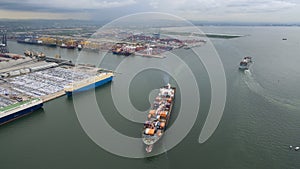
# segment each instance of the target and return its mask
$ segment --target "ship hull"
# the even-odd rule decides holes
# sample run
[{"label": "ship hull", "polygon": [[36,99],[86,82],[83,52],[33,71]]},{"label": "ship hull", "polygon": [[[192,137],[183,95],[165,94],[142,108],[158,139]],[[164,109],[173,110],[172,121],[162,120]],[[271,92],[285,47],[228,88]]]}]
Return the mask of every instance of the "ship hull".
[{"label": "ship hull", "polygon": [[67,46],[67,49],[75,49],[77,47],[73,46]]},{"label": "ship hull", "polygon": [[41,103],[36,105],[35,105],[31,107],[29,107],[23,110],[21,110],[17,112],[11,114],[4,117],[0,118],[0,125],[2,125],[6,123],[10,122],[24,116],[29,114],[35,111],[36,110],[40,109],[43,105],[43,103]]},{"label": "ship hull", "polygon": [[144,129],[142,135],[142,140],[146,146],[146,152],[150,153],[152,150],[154,144],[163,137],[164,133],[168,126],[172,111],[175,99],[175,96],[176,88],[171,86],[169,83],[168,86],[164,86],[163,88],[160,88],[160,92],[158,96],[156,98],[148,115],[148,119],[144,124]]},{"label": "ship hull", "polygon": [[101,86],[112,81],[113,77],[112,75],[111,77],[109,77],[105,79],[99,81],[95,83],[93,83],[89,85],[83,87],[75,90],[73,91],[66,91],[66,95],[68,96],[72,96],[73,93],[76,93],[85,91]]},{"label": "ship hull", "polygon": [[241,70],[245,70],[249,69],[250,66],[252,62],[252,58],[250,57],[246,57],[240,62],[239,69]]},{"label": "ship hull", "polygon": [[241,70],[245,70],[249,69],[249,64],[245,66],[239,66],[240,71]]},{"label": "ship hull", "polygon": [[170,112],[167,117],[166,120],[166,124],[165,128],[162,133],[161,136],[157,136],[150,138],[152,139],[147,138],[147,136],[143,134],[142,137],[142,141],[143,139],[144,144],[148,145],[147,146],[155,144],[155,143],[161,139],[164,134],[164,130],[165,132],[166,130],[167,129],[171,114],[175,100],[175,95],[174,98],[172,99],[174,99],[171,104],[169,112]]},{"label": "ship hull", "polygon": [[44,44],[45,46],[50,47],[56,48],[57,46],[57,44]]}]

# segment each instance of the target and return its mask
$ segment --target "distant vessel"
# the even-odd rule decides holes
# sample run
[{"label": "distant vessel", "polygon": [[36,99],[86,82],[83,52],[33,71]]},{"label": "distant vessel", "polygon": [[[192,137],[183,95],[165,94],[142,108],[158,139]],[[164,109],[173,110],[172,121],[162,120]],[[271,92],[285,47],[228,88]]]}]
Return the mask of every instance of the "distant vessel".
[{"label": "distant vessel", "polygon": [[57,44],[55,43],[44,43],[45,46],[50,47],[56,48],[57,46]]},{"label": "distant vessel", "polygon": [[36,45],[40,45],[42,44],[38,42],[38,40],[31,38],[26,38],[24,39],[18,39],[17,42],[20,43],[31,44]]},{"label": "distant vessel", "polygon": [[246,56],[246,58],[245,56],[241,62],[240,61],[239,69],[241,70],[245,70],[249,69],[250,65],[252,62],[252,57],[248,56]]},{"label": "distant vessel", "polygon": [[73,92],[74,93],[85,91],[90,89],[98,87],[107,83],[111,81],[112,81],[114,74],[112,73],[102,73],[98,75],[91,78],[86,79],[81,81],[72,83],[68,85],[64,88],[65,92],[68,95],[66,96],[71,96]]},{"label": "distant vessel", "polygon": [[17,100],[20,101],[16,103],[5,107],[1,107],[0,110],[0,125],[7,123],[21,117],[26,115],[42,107],[43,105],[43,103],[41,99],[37,98],[29,100],[22,101],[24,100]]},{"label": "distant vessel", "polygon": [[63,43],[60,45],[60,48],[75,49],[76,47],[76,46],[72,44],[71,45],[67,45]]},{"label": "distant vessel", "polygon": [[287,40],[287,38],[283,38],[282,40]]},{"label": "distant vessel", "polygon": [[24,53],[25,56],[32,57],[45,58],[46,57],[44,53],[42,52],[38,52],[27,50],[25,50]]},{"label": "distant vessel", "polygon": [[67,47],[65,48],[70,49],[75,49],[77,47],[74,45],[67,45]]},{"label": "distant vessel", "polygon": [[115,55],[120,55],[129,56],[135,54],[133,53],[135,52],[125,51],[121,49],[114,49],[113,51],[112,49],[112,53]]},{"label": "distant vessel", "polygon": [[67,45],[63,43],[60,45],[60,48],[67,48]]},{"label": "distant vessel", "polygon": [[161,88],[160,89],[159,95],[156,97],[154,102],[148,115],[148,120],[144,123],[144,127],[142,135],[142,138],[143,142],[147,145],[146,150],[149,154],[151,152],[154,144],[155,143],[162,137],[165,131],[170,118],[171,113],[174,102],[176,88],[171,86],[169,83],[168,85]]},{"label": "distant vessel", "polygon": [[111,48],[111,52],[115,55],[122,55],[127,56],[134,55],[136,48],[137,47],[129,46],[128,46],[124,44],[118,44],[116,45]]},{"label": "distant vessel", "polygon": [[77,47],[78,50],[81,51],[83,47],[82,46],[80,43]]}]

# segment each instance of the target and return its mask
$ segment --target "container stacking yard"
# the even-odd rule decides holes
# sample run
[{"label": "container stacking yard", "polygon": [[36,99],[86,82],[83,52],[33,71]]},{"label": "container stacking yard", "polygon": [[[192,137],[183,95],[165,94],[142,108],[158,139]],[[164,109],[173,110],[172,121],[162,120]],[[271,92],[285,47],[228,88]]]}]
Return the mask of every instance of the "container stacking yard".
[{"label": "container stacking yard", "polygon": [[111,81],[114,75],[110,72],[98,68],[85,65],[75,66],[66,65],[53,62],[38,61],[33,59],[31,60],[27,60],[12,66],[6,66],[9,64],[5,64],[6,67],[2,67],[0,73],[1,77],[0,84],[0,125],[21,117],[42,107],[43,103],[61,96],[67,93],[70,97],[73,92],[85,91],[84,90],[100,86]]}]

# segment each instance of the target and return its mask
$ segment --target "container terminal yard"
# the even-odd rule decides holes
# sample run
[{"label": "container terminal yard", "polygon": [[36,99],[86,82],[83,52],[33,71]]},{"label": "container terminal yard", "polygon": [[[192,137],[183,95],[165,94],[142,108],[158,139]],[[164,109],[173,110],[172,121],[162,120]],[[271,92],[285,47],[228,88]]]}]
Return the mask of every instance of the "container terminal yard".
[{"label": "container terminal yard", "polygon": [[[182,48],[188,49],[197,46],[205,45],[206,41],[203,34],[201,37],[197,36],[188,36],[184,34],[180,33],[175,34],[171,37],[163,32],[154,33],[144,32],[140,30],[135,31],[123,29],[110,29],[108,30],[102,30],[101,32],[97,32],[89,38],[77,37],[64,36],[60,36],[33,34],[19,34],[13,39],[16,39],[18,43],[22,43],[34,45],[41,45],[51,47],[57,47],[69,49],[73,49],[93,51],[97,52],[100,51],[107,51],[112,53],[116,55],[126,55],[124,56],[135,55],[152,57],[163,58],[162,53],[175,49]],[[172,36],[172,32],[167,32],[170,33]]]},{"label": "container terminal yard", "polygon": [[114,73],[89,65],[81,65],[75,66],[69,61],[54,58],[42,57],[28,57],[10,53],[8,54],[1,54],[5,61],[0,62],[0,125],[23,116],[43,106],[43,103],[61,96],[68,94],[68,96],[75,92],[80,91],[84,88],[87,89],[100,86],[111,81]]}]

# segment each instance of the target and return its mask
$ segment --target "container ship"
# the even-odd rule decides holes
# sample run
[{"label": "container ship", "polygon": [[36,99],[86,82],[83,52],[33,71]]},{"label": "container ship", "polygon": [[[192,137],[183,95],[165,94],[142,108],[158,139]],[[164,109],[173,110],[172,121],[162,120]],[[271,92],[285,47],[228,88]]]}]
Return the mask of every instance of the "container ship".
[{"label": "container ship", "polygon": [[26,115],[42,107],[43,105],[43,103],[41,99],[37,98],[33,99],[32,99],[19,102],[5,107],[1,107],[0,110],[0,125],[7,123],[21,117]]},{"label": "container ship", "polygon": [[75,93],[85,91],[94,88],[98,87],[112,81],[114,74],[112,73],[100,73],[100,74],[95,76],[91,78],[85,79],[81,81],[72,83],[66,86],[64,89],[67,96],[72,96],[72,93]]},{"label": "container ship", "polygon": [[245,70],[249,69],[250,65],[253,61],[252,62],[252,57],[248,56],[246,56],[246,58],[245,56],[241,62],[240,61],[239,68],[241,70]]},{"label": "container ship", "polygon": [[163,135],[165,131],[171,115],[172,108],[174,103],[176,88],[171,86],[169,83],[167,86],[165,86],[161,87],[158,95],[155,99],[150,111],[149,110],[148,118],[144,125],[142,136],[143,141],[146,146],[146,152],[149,153],[152,151],[154,143],[156,143]]},{"label": "container ship", "polygon": [[71,44],[72,45],[67,45],[63,43],[60,45],[60,48],[73,49],[77,48],[76,47],[75,45]]},{"label": "container ship", "polygon": [[18,39],[17,42],[20,43],[28,44],[33,45],[37,45],[51,47],[56,48],[57,46],[57,44],[55,43],[48,42],[44,42],[40,40],[31,38],[28,38],[24,39]]}]

